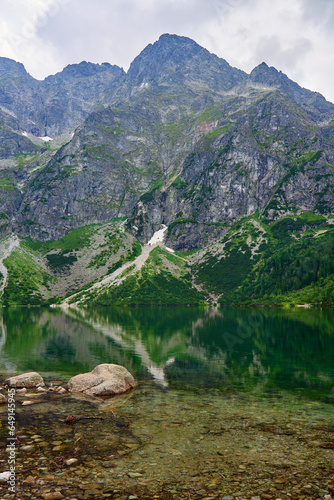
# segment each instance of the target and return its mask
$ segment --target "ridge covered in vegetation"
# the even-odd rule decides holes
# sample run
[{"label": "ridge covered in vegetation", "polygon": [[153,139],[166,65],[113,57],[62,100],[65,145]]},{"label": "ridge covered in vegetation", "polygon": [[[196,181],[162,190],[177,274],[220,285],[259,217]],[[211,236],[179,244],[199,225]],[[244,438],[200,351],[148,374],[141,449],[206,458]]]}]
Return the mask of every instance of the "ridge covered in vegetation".
[{"label": "ridge covered in vegetation", "polygon": [[308,212],[288,216],[269,224],[257,213],[234,224],[224,235],[206,248],[188,253],[171,251],[161,244],[146,247],[146,255],[142,256],[142,245],[126,230],[124,221],[118,220],[105,224],[76,229],[61,239],[39,242],[25,237],[2,262],[8,274],[1,299],[2,305],[46,305],[60,302],[65,299],[69,304],[100,305],[198,305],[217,301],[222,305],[268,305],[291,306],[295,305],[334,306],[334,218]]}]

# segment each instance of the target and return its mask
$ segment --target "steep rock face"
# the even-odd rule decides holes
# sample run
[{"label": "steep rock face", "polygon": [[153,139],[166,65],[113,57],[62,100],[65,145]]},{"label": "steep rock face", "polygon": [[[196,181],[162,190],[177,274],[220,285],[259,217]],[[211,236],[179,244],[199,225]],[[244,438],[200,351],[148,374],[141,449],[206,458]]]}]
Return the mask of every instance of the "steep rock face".
[{"label": "steep rock face", "polygon": [[14,187],[13,178],[8,174],[0,172],[0,239],[7,235],[11,233],[12,229],[12,222],[21,204],[22,200],[22,195],[19,190]]},{"label": "steep rock face", "polygon": [[42,81],[36,80],[27,73],[23,65],[6,58],[0,58],[0,108],[17,119],[17,130],[21,132],[27,132],[37,136],[48,136],[53,137],[72,132],[88,115],[98,105],[102,104],[105,97],[108,93],[112,93],[124,76],[124,71],[120,68],[106,63],[101,65],[83,62],[77,65],[70,65],[61,72]]},{"label": "steep rock face", "polygon": [[[111,109],[95,113],[90,116],[84,126],[79,129],[71,142],[60,149],[46,168],[37,175],[27,191],[18,219],[18,224],[21,228],[26,218],[34,222],[24,230],[37,239],[57,238],[76,227],[101,222],[128,215],[141,195],[150,189],[159,178],[161,171],[149,149],[154,146],[151,125],[139,115],[135,114],[124,106],[120,112]],[[154,112],[151,117],[154,123]]]},{"label": "steep rock face", "polygon": [[[39,150],[29,139],[4,124],[0,131],[0,141],[1,145],[0,152],[0,160],[7,159],[11,158],[19,154],[37,153]],[[0,113],[0,121],[1,119],[1,111]]]},{"label": "steep rock face", "polygon": [[145,238],[161,223],[169,225],[167,244],[179,249],[191,250],[209,243],[236,221],[259,210],[269,220],[274,220],[299,209],[303,211],[315,210],[321,213],[331,213],[334,208],[334,201],[331,187],[334,181],[334,146],[324,138],[322,129],[295,104],[293,99],[278,91],[268,91],[256,99],[244,101],[242,107],[222,108],[222,117],[229,116],[229,122],[218,120],[216,131],[201,138],[190,155],[183,162],[181,173],[165,192],[156,192],[153,198],[137,206],[130,223],[137,227],[145,227]]},{"label": "steep rock face", "polygon": [[44,97],[44,116],[45,124],[44,135],[55,136],[65,133],[73,132],[76,127],[81,124],[88,115],[93,111],[96,106],[103,104],[106,97],[110,98],[117,87],[124,77],[125,73],[121,68],[105,63],[100,65],[84,62],[79,64],[67,66],[63,71],[53,76],[46,78],[42,83],[42,89]]},{"label": "steep rock face", "polygon": [[0,108],[17,119],[17,125],[18,129],[26,130],[27,127],[33,133],[38,132],[38,127],[35,125],[38,120],[38,110],[42,105],[42,98],[38,90],[38,82],[28,74],[22,64],[6,58],[0,58]]}]

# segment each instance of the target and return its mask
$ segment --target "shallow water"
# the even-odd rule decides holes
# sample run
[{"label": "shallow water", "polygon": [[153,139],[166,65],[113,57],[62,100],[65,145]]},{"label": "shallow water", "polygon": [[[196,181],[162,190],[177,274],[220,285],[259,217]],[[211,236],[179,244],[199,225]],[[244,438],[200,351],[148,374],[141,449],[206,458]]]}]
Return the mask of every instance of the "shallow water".
[{"label": "shallow water", "polygon": [[[193,500],[228,496],[243,499],[254,497],[280,499],[324,498],[333,485],[334,467],[333,405],[334,393],[334,318],[331,310],[279,310],[161,308],[157,309],[110,309],[61,312],[47,309],[9,309],[3,311],[0,372],[3,376],[33,370],[40,372],[49,384],[64,384],[71,375],[90,370],[101,362],[120,363],[133,372],[139,387],[131,394],[119,399],[94,400],[53,393],[17,395],[17,430],[20,434],[17,449],[17,498],[40,498],[50,492],[59,490],[65,498],[189,498]],[[1,439],[6,443],[6,409],[4,404],[1,408]],[[69,427],[63,422],[68,414],[83,417]],[[1,450],[2,470],[6,470],[5,444]],[[30,406],[20,406],[27,399],[38,401]],[[69,457],[79,460],[70,466],[65,465]],[[8,493],[4,486],[1,493],[5,499]]]}]

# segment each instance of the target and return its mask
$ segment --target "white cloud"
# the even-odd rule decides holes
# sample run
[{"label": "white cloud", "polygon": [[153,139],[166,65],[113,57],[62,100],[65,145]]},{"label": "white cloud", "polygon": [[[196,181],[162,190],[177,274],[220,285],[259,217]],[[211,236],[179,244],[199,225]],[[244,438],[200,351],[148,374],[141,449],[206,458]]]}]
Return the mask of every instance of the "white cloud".
[{"label": "white cloud", "polygon": [[[334,2],[330,0],[320,0],[321,5],[311,0],[244,0],[237,0],[238,4],[236,8],[225,9],[223,14],[212,20],[207,28],[201,31],[202,35],[202,43],[213,48],[214,52],[228,60],[233,65],[248,72],[263,61],[281,70],[301,85],[316,91],[322,92],[328,99],[334,100],[334,57],[329,49],[334,43]],[[322,13],[316,12],[322,8]]]},{"label": "white cloud", "polygon": [[194,36],[198,24],[210,19],[214,13],[212,8],[202,0],[128,0],[95,0],[93,5],[92,0],[71,0],[65,8],[60,10],[57,15],[50,19],[47,26],[42,27],[39,31],[40,37],[65,52],[72,62],[88,59],[98,62],[107,61],[127,68],[131,62],[147,44],[152,43],[158,39],[161,34],[167,32]]},{"label": "white cloud", "polygon": [[274,66],[305,87],[322,92],[326,97],[334,101],[334,57],[331,50],[334,44],[334,0],[239,0],[0,0],[0,55],[13,58],[22,62],[33,76],[40,78],[60,70],[68,64],[88,60],[94,62],[108,62],[127,68],[131,62],[148,43],[153,43],[164,32],[188,36],[237,67],[248,72],[263,61]]},{"label": "white cloud", "polygon": [[58,57],[57,47],[51,45],[42,40],[38,35],[38,30],[41,25],[47,24],[51,16],[56,15],[60,8],[66,4],[69,0],[2,0],[0,7],[0,17],[2,20],[0,31],[0,46],[1,56],[8,57],[24,63],[32,74],[37,77],[41,77],[48,73],[54,67]]}]

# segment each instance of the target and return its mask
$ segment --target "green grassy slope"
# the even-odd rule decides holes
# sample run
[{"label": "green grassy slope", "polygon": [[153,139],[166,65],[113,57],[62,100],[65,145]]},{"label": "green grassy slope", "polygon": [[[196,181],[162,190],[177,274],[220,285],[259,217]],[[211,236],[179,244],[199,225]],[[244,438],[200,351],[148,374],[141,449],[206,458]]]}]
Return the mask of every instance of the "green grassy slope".
[{"label": "green grassy slope", "polygon": [[200,260],[194,262],[193,267],[197,282],[220,295],[221,304],[295,304],[332,305],[334,301],[333,287],[334,279],[334,228],[330,219],[311,213],[305,213],[301,215],[285,217],[269,226],[260,222],[256,217],[244,220],[234,225],[227,235],[217,243],[209,248]]},{"label": "green grassy slope", "polygon": [[[72,302],[80,301],[86,305],[179,305],[194,304],[199,305],[218,298],[221,304],[300,305],[304,304],[334,306],[334,219],[308,212],[285,217],[269,225],[264,223],[258,214],[241,220],[232,227],[225,236],[206,248],[190,254],[171,253],[161,246],[153,248],[142,267],[138,267],[136,259],[142,252],[141,244],[125,230],[124,221],[116,220],[107,224],[89,226],[75,230],[59,240],[43,242],[24,239],[3,262],[8,272],[8,279],[0,302],[4,305],[47,305],[73,293],[82,290]],[[100,281],[128,262],[135,262],[107,284],[91,289],[91,285]]]},{"label": "green grassy slope", "polygon": [[8,279],[0,300],[0,304],[6,305],[42,305],[54,302],[60,298],[93,282],[112,272],[126,262],[133,259],[141,253],[141,244],[123,229],[122,221],[116,220],[107,224],[87,226],[73,231],[59,240],[51,240],[46,242],[34,241],[29,238],[21,239],[19,244],[3,262],[8,272]]},{"label": "green grassy slope", "polygon": [[20,247],[15,249],[8,258],[4,259],[4,264],[8,272],[8,281],[1,299],[2,304],[7,306],[16,305],[40,305],[47,304],[53,296],[53,287],[57,280],[42,262],[36,252],[32,252],[25,244],[21,242]]},{"label": "green grassy slope", "polygon": [[125,271],[123,280],[93,291],[85,295],[84,303],[87,305],[128,305],[132,306],[147,305],[197,305],[205,303],[205,298],[196,288],[192,286],[191,277],[184,259],[177,256],[160,247],[156,247],[151,252],[143,267],[139,270],[136,270],[135,266]]}]

